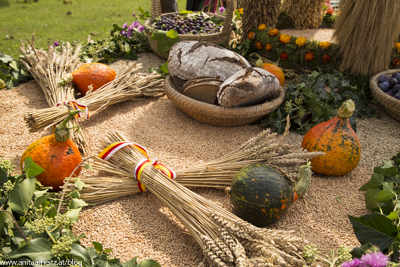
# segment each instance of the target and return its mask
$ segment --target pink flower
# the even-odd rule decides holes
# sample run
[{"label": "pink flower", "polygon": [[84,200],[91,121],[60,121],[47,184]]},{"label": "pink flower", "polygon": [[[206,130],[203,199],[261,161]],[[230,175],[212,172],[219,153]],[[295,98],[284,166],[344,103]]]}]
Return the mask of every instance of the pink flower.
[{"label": "pink flower", "polygon": [[223,6],[218,9],[219,13],[223,14],[222,13],[226,10],[225,9]]},{"label": "pink flower", "polygon": [[361,266],[364,267],[386,267],[389,262],[389,258],[386,254],[385,256],[381,251],[377,252],[373,252],[366,254],[364,254],[361,258],[362,263]]},{"label": "pink flower", "polygon": [[122,30],[121,33],[121,35],[125,36],[126,35],[126,31]]},{"label": "pink flower", "polygon": [[132,16],[136,16],[135,13],[132,13]]},{"label": "pink flower", "polygon": [[55,47],[59,46],[59,43],[56,41],[55,40],[53,44],[54,46]]},{"label": "pink flower", "polygon": [[132,31],[128,31],[126,35],[126,37],[130,38],[132,34]]},{"label": "pink flower", "polygon": [[144,25],[140,25],[138,28],[138,32],[143,32],[145,29]]},{"label": "pink flower", "polygon": [[132,31],[134,27],[135,26],[131,25],[128,27],[128,32],[132,32]]},{"label": "pink flower", "polygon": [[131,26],[135,27],[136,28],[141,24],[137,21],[134,21]]},{"label": "pink flower", "polygon": [[346,262],[345,262],[340,266],[343,267],[356,267],[360,265],[361,264],[361,260],[357,258],[354,258],[353,260]]},{"label": "pink flower", "polygon": [[122,27],[123,28],[127,28],[127,23],[124,23]]}]

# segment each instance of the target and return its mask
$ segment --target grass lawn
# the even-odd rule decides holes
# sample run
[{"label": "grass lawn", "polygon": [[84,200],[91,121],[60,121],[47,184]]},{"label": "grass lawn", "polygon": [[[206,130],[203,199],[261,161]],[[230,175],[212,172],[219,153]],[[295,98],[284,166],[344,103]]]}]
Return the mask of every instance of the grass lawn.
[{"label": "grass lawn", "polygon": [[[151,8],[151,0],[135,0],[133,1],[119,0],[38,0],[37,2],[20,0],[0,0],[0,51],[10,55],[15,58],[19,58],[19,54],[20,39],[24,40],[31,37],[34,31],[36,35],[35,44],[37,48],[45,47],[51,44],[55,41],[69,41],[78,40],[83,42],[87,41],[88,35],[91,35],[91,40],[97,40],[106,37],[112,28],[112,24],[116,23],[121,26],[126,22],[130,25],[134,20],[132,13],[138,14],[138,8],[140,7],[150,12]],[[186,9],[186,0],[178,0],[178,7],[180,11]]]}]

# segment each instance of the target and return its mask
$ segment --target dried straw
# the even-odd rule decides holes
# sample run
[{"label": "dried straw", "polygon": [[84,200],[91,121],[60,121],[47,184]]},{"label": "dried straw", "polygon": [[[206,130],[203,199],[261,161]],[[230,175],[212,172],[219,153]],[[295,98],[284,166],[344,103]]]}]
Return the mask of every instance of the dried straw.
[{"label": "dried straw", "polygon": [[[305,262],[299,253],[307,242],[302,238],[293,235],[294,232],[278,230],[258,228],[244,221],[236,216],[167,177],[149,164],[142,172],[140,182],[153,194],[176,216],[203,249],[204,259],[204,264],[210,266],[243,266],[247,267],[258,266],[259,262],[264,262],[270,266],[303,266]],[[119,158],[121,165],[135,165],[146,157],[133,147],[126,146],[114,154],[112,158]],[[112,143],[125,138],[117,132],[107,135],[105,143]]]},{"label": "dried straw", "polygon": [[386,0],[342,0],[340,4],[341,13],[334,25],[334,36],[338,42],[340,53],[344,55],[341,67],[342,71],[350,69],[351,73],[355,75],[365,75],[370,77],[387,69],[390,62],[390,55],[394,46],[395,41],[399,38],[400,32],[400,1]]},{"label": "dried straw", "polygon": [[[267,164],[276,168],[283,174],[290,184],[294,184],[298,179],[298,172],[301,166],[314,157],[325,154],[321,152],[309,152],[283,143],[288,134],[289,128],[286,128],[284,136],[279,136],[268,129],[243,144],[236,150],[218,159],[190,168],[177,171],[175,181],[187,187],[210,187],[224,190],[228,186],[230,185],[236,173],[241,169],[251,164],[260,163]],[[106,177],[83,177],[79,178],[88,186],[80,192],[82,199],[91,204],[98,204],[118,198],[123,196],[127,196],[141,192],[133,175],[135,167],[131,160],[128,151],[123,150],[113,155],[108,161],[97,159],[92,165],[93,169],[107,172],[119,175],[126,178]],[[111,140],[103,140],[101,145],[105,148],[115,142],[120,142],[129,141],[120,132]]]},{"label": "dried straw", "polygon": [[[74,50],[68,42],[61,47],[62,52],[57,51],[52,45],[47,52],[42,49],[37,50],[34,45],[34,39],[35,35],[33,33],[32,40],[27,40],[29,44],[26,48],[22,40],[21,41],[20,52],[22,53],[21,60],[26,70],[31,73],[34,78],[41,88],[45,96],[47,102],[50,107],[54,107],[58,102],[75,99],[74,90],[71,84],[65,85],[60,85],[56,83],[66,74],[72,72],[78,68],[81,63],[78,56],[82,45],[78,44]],[[85,151],[86,143],[84,136],[76,120],[72,118],[67,125],[70,127],[70,137],[82,151]],[[68,109],[67,114],[64,118],[70,113]]]},{"label": "dried straw", "polygon": [[285,0],[282,8],[286,10],[286,14],[291,23],[295,29],[307,29],[318,28],[322,21],[322,14],[325,1],[326,0]]},{"label": "dried straw", "polygon": [[[147,74],[138,72],[142,69],[142,64],[138,64],[134,62],[131,62],[125,66],[121,72],[117,72],[116,78],[112,81],[104,85],[95,91],[88,91],[85,96],[76,101],[87,106],[89,110],[89,112],[98,111],[105,108],[110,105],[144,96],[149,96],[156,97],[164,94],[163,84],[163,80],[158,78],[162,76],[155,73]],[[38,131],[49,127],[62,121],[69,113],[69,106],[62,106],[38,110],[31,111],[25,114],[25,121],[32,132]]]}]

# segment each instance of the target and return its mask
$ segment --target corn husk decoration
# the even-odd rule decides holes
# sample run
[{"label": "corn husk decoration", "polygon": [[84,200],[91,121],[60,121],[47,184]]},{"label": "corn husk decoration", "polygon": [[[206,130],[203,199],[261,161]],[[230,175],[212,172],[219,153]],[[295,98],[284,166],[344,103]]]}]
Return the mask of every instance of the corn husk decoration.
[{"label": "corn husk decoration", "polygon": [[[56,50],[54,46],[50,46],[48,51],[41,49],[36,49],[34,45],[34,39],[35,35],[33,33],[32,40],[28,40],[29,45],[25,46],[22,40],[21,41],[20,52],[22,53],[21,60],[26,70],[31,73],[36,82],[39,84],[45,96],[47,104],[52,107],[65,100],[75,100],[74,90],[71,84],[63,86],[56,83],[62,76],[75,70],[79,67],[81,63],[78,56],[82,45],[78,44],[74,49],[68,42],[66,45],[61,46],[61,52]],[[70,137],[82,151],[85,151],[86,146],[84,136],[75,118],[69,121],[68,126],[70,129]],[[59,123],[69,115],[69,109],[66,115],[56,122]]]},{"label": "corn husk decoration", "polygon": [[[292,231],[288,231],[258,228],[248,223],[190,190],[164,174],[148,157],[146,153],[134,145],[126,145],[111,155],[109,161],[113,160],[123,168],[133,169],[140,187],[144,190],[148,190],[164,203],[180,221],[203,249],[204,261],[200,266],[241,266],[245,267],[260,266],[302,266],[306,263],[300,255],[304,245],[308,242],[303,239],[294,235]],[[104,143],[114,145],[116,141],[125,139],[122,135],[116,132],[108,135]],[[281,162],[277,158],[275,163]],[[246,150],[247,145],[242,149]],[[248,145],[253,143],[248,141]]]},{"label": "corn husk decoration", "polygon": [[[325,154],[321,152],[309,152],[284,143],[285,138],[287,137],[289,128],[287,127],[284,135],[279,136],[268,129],[243,144],[236,150],[218,159],[193,167],[181,170],[175,172],[175,181],[187,187],[209,187],[223,190],[230,185],[236,173],[241,169],[251,164],[260,163],[265,163],[281,171],[290,184],[295,184],[298,179],[298,172],[301,166],[314,157]],[[102,141],[103,152],[98,156],[107,160],[96,159],[92,166],[94,170],[104,171],[122,176],[125,178],[115,177],[79,177],[87,185],[80,193],[82,199],[91,204],[97,204],[115,199],[120,197],[127,196],[141,192],[134,175],[135,171],[135,164],[133,164],[127,149],[121,147],[131,143],[120,133],[117,132],[106,139]],[[110,153],[115,153],[110,157],[106,158]]]},{"label": "corn husk decoration", "polygon": [[159,79],[161,75],[154,73],[148,74],[139,72],[143,66],[134,62],[130,62],[120,69],[116,69],[117,75],[115,79],[101,87],[95,91],[88,91],[85,96],[75,101],[71,99],[62,103],[62,105],[40,110],[34,110],[25,114],[25,120],[31,132],[35,132],[49,127],[62,121],[69,113],[69,109],[83,109],[86,111],[84,118],[88,119],[91,113],[105,108],[110,105],[128,100],[137,99],[135,98],[146,96],[156,97],[164,94],[163,84],[163,80]]}]

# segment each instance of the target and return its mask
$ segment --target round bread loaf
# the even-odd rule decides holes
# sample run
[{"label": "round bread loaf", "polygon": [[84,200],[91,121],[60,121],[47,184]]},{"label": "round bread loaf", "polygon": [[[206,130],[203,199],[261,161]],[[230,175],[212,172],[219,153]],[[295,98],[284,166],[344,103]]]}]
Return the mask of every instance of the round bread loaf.
[{"label": "round bread loaf", "polygon": [[237,107],[248,106],[266,99],[274,94],[280,87],[279,80],[274,75],[267,71],[260,68],[255,68],[249,67],[239,71],[231,76],[220,85],[217,95],[218,102],[221,106],[228,107]]}]

